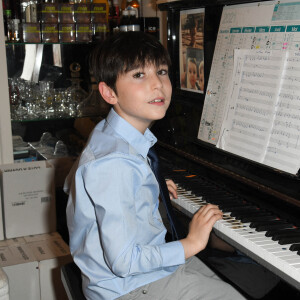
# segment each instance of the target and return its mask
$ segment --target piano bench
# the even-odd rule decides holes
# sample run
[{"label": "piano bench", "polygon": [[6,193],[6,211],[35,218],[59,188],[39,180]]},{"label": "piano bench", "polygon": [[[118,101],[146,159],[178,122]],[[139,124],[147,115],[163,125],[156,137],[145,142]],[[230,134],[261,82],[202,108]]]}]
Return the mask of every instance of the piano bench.
[{"label": "piano bench", "polygon": [[77,265],[73,262],[62,266],[61,269],[61,279],[66,292],[69,300],[86,300],[82,290],[82,285],[81,272]]}]

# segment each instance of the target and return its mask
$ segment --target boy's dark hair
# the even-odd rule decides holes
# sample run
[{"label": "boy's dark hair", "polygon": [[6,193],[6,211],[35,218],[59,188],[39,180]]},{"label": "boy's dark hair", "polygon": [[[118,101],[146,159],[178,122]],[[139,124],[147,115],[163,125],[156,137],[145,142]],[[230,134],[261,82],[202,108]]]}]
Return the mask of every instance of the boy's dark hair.
[{"label": "boy's dark hair", "polygon": [[97,82],[104,82],[116,92],[116,82],[119,75],[126,73],[136,68],[144,67],[149,63],[153,64],[157,66],[164,64],[170,67],[171,63],[170,58],[167,51],[161,43],[155,37],[143,32],[130,32],[122,32],[115,34],[108,38],[93,51],[90,62],[93,74]]}]

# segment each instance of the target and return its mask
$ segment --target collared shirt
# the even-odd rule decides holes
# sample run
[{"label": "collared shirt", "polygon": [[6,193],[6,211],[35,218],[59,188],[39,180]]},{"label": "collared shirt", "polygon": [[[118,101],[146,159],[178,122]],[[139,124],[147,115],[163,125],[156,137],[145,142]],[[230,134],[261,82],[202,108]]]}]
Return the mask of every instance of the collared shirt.
[{"label": "collared shirt", "polygon": [[183,245],[178,241],[166,243],[165,238],[166,230],[158,210],[159,185],[147,161],[147,153],[157,140],[148,128],[144,135],[123,119],[112,109],[106,119],[97,124],[80,158],[75,173],[71,171],[66,181],[65,188],[69,190],[69,198],[67,208],[67,219],[70,236],[70,249],[75,262],[80,268],[82,272],[84,294],[89,299],[115,299],[141,286],[160,279],[173,273],[179,265],[185,262]]}]

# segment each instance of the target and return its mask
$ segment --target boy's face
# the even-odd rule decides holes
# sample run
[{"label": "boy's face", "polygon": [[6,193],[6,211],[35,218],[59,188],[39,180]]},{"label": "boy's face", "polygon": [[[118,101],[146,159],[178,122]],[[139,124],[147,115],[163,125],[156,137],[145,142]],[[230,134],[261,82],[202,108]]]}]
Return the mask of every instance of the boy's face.
[{"label": "boy's face", "polygon": [[171,100],[172,88],[168,73],[168,67],[164,65],[157,67],[152,64],[146,64],[145,68],[138,68],[130,71],[119,76],[116,82],[116,87],[117,95],[115,95],[117,100],[114,106],[115,111],[123,118],[141,132],[144,133],[145,131],[154,120],[158,120],[164,117]]}]

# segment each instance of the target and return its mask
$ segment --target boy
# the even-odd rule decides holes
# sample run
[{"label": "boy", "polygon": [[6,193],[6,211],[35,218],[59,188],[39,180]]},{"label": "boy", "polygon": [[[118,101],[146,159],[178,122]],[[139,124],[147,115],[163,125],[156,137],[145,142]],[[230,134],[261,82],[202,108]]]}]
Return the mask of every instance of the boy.
[{"label": "boy", "polygon": [[[70,248],[75,262],[82,271],[83,290],[87,299],[179,299],[242,299],[241,295],[220,279],[198,259],[193,256],[205,248],[214,223],[223,217],[218,207],[211,205],[201,208],[191,221],[188,236],[180,241],[165,242],[166,231],[158,210],[159,187],[146,156],[149,150],[157,140],[148,128],[152,122],[163,118],[170,103],[172,89],[168,74],[170,59],[164,47],[153,37],[141,32],[129,32],[114,35],[106,40],[93,55],[92,63],[94,75],[99,83],[99,90],[104,100],[114,106],[107,118],[96,126],[79,160],[76,172],[70,174],[66,182],[66,188],[69,184],[70,194],[67,209],[67,218],[70,237]],[[168,188],[173,197],[177,197],[175,184],[169,181]]]}]

